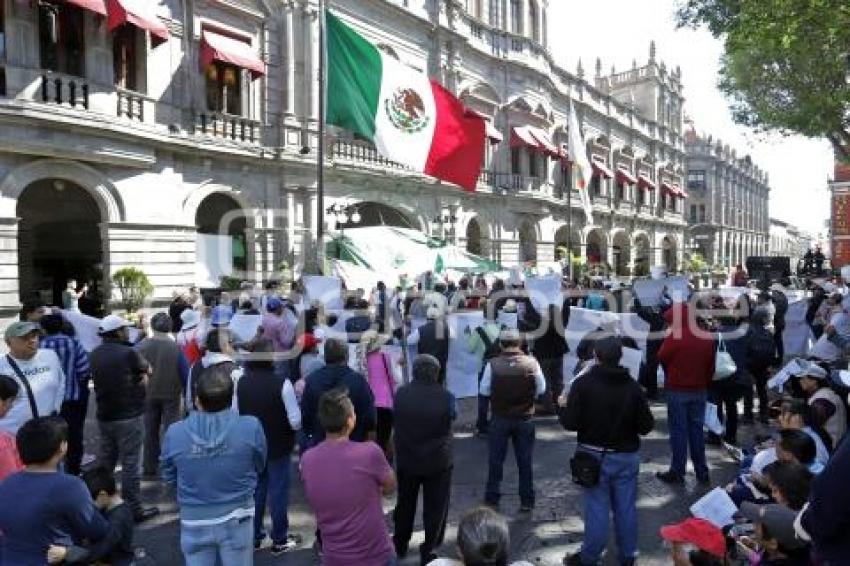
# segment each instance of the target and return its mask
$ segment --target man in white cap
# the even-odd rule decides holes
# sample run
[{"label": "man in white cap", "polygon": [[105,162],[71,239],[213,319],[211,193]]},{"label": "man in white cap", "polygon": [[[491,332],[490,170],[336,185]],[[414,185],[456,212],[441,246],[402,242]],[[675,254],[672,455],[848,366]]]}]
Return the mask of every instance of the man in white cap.
[{"label": "man in white cap", "polygon": [[0,358],[0,374],[14,378],[20,386],[20,394],[9,411],[0,421],[0,429],[14,435],[23,424],[33,418],[59,414],[65,394],[65,375],[58,357],[53,350],[39,348],[41,329],[39,323],[20,321],[13,323],[5,329],[4,337],[10,352]]},{"label": "man in white cap", "polygon": [[203,350],[202,345],[205,341],[205,334],[204,330],[201,326],[201,317],[199,312],[193,309],[185,309],[180,315],[182,326],[175,338],[177,344],[180,348],[190,366],[194,364],[202,358],[203,354]]},{"label": "man in white cap", "polygon": [[150,364],[128,343],[130,323],[119,316],[110,315],[101,320],[98,332],[104,342],[91,352],[91,367],[97,403],[97,418],[100,434],[100,462],[110,470],[114,470],[119,460],[122,466],[121,479],[122,497],[133,511],[135,522],[142,522],[158,515],[158,508],[142,508],[140,496],[140,474],[142,450],[144,435],[144,419],[147,376],[151,373]]}]

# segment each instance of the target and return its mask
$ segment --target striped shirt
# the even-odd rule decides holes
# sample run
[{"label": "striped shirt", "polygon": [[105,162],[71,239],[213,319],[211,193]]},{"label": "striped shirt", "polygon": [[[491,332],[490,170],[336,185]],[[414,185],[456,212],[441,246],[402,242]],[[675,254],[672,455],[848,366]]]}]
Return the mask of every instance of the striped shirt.
[{"label": "striped shirt", "polygon": [[39,347],[52,350],[57,354],[62,368],[65,374],[65,401],[77,401],[81,399],[83,392],[88,386],[88,382],[91,376],[89,356],[78,340],[62,334],[56,334],[43,337]]}]

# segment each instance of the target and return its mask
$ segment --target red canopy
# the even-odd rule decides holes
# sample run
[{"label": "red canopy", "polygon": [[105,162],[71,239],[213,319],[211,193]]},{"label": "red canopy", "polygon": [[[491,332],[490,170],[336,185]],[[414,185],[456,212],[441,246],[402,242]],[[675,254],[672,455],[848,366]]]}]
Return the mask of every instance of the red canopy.
[{"label": "red canopy", "polygon": [[107,9],[105,0],[65,0],[69,3],[102,16],[107,16]]},{"label": "red canopy", "polygon": [[168,40],[169,36],[168,28],[156,15],[153,10],[154,5],[142,0],[107,0],[108,14],[108,29],[112,31],[125,23],[129,23],[139,28],[150,32],[152,37],[158,38],[160,42]]},{"label": "red canopy", "polygon": [[591,162],[592,167],[594,172],[594,175],[598,175],[606,179],[611,179],[614,175],[612,171],[608,168],[606,164],[594,157]]},{"label": "red canopy", "polygon": [[202,32],[200,59],[202,68],[206,69],[214,60],[234,65],[249,71],[253,79],[266,74],[266,64],[253,50],[249,43],[206,30]]},{"label": "red canopy", "polygon": [[616,170],[617,181],[624,184],[633,185],[637,184],[637,180],[631,172],[621,167]]},{"label": "red canopy", "polygon": [[557,159],[561,157],[561,152],[552,142],[547,133],[543,130],[532,126],[528,126],[528,129],[531,135],[538,143],[538,147],[545,153],[552,157]]},{"label": "red canopy", "polygon": [[511,138],[510,143],[511,147],[529,147],[535,149],[540,149],[540,144],[531,133],[529,126],[512,127],[511,134]]},{"label": "red canopy", "polygon": [[655,190],[656,186],[654,182],[648,177],[642,174],[638,174],[638,186],[641,188],[651,190]]},{"label": "red canopy", "polygon": [[688,196],[678,185],[674,185],[666,182],[662,182],[662,189],[670,194],[675,197],[684,198]]}]

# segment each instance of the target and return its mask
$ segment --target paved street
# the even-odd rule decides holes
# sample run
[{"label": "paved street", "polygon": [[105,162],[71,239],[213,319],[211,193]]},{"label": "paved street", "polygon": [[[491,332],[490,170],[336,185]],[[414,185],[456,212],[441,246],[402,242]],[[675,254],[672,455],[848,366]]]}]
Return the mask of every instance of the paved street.
[{"label": "paved street", "polygon": [[[537,445],[535,449],[535,483],[538,496],[537,506],[532,516],[518,516],[519,501],[516,492],[516,469],[510,454],[506,468],[502,511],[511,518],[513,557],[547,565],[560,564],[563,555],[578,548],[582,533],[580,490],[570,482],[567,463],[575,445],[575,435],[565,433],[554,418],[539,418],[537,422]],[[670,489],[653,478],[656,471],[665,469],[669,457],[666,436],[666,413],[662,404],[654,404],[653,411],[657,420],[656,430],[643,443],[639,503],[641,564],[666,564],[665,552],[657,533],[660,525],[679,520],[687,515],[687,509],[704,491],[691,476],[685,488]],[[441,554],[452,555],[454,546],[455,528],[462,512],[482,501],[487,464],[486,442],[473,437],[467,430],[455,433],[455,467],[449,532]],[[147,501],[156,501],[163,512],[161,516],[137,529],[136,542],[143,550],[146,557],[142,564],[181,565],[176,508],[166,489],[154,482],[144,484]],[[305,538],[302,549],[275,559],[266,552],[256,553],[256,565],[306,566],[317,563],[311,549],[315,524],[304,497],[300,481],[295,479],[292,486],[290,513],[291,529]],[[722,450],[711,448],[709,457],[715,484],[730,479],[734,471],[734,465]],[[412,554],[402,564],[418,564],[417,546],[423,534],[419,530],[411,544]],[[387,497],[384,506],[388,520],[395,501]],[[94,422],[88,431],[95,431]]]}]

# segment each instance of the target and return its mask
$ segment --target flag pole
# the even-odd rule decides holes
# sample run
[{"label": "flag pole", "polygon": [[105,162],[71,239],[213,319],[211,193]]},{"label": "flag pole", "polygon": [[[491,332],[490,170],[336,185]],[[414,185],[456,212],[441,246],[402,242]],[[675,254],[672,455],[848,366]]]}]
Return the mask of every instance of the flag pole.
[{"label": "flag pole", "polygon": [[318,40],[319,44],[318,79],[319,94],[318,99],[318,137],[317,160],[317,222],[318,266],[320,274],[324,274],[325,261],[324,230],[324,216],[325,212],[324,201],[324,165],[325,143],[325,94],[325,86],[326,82],[325,71],[325,0],[318,0],[318,17],[319,21]]}]

